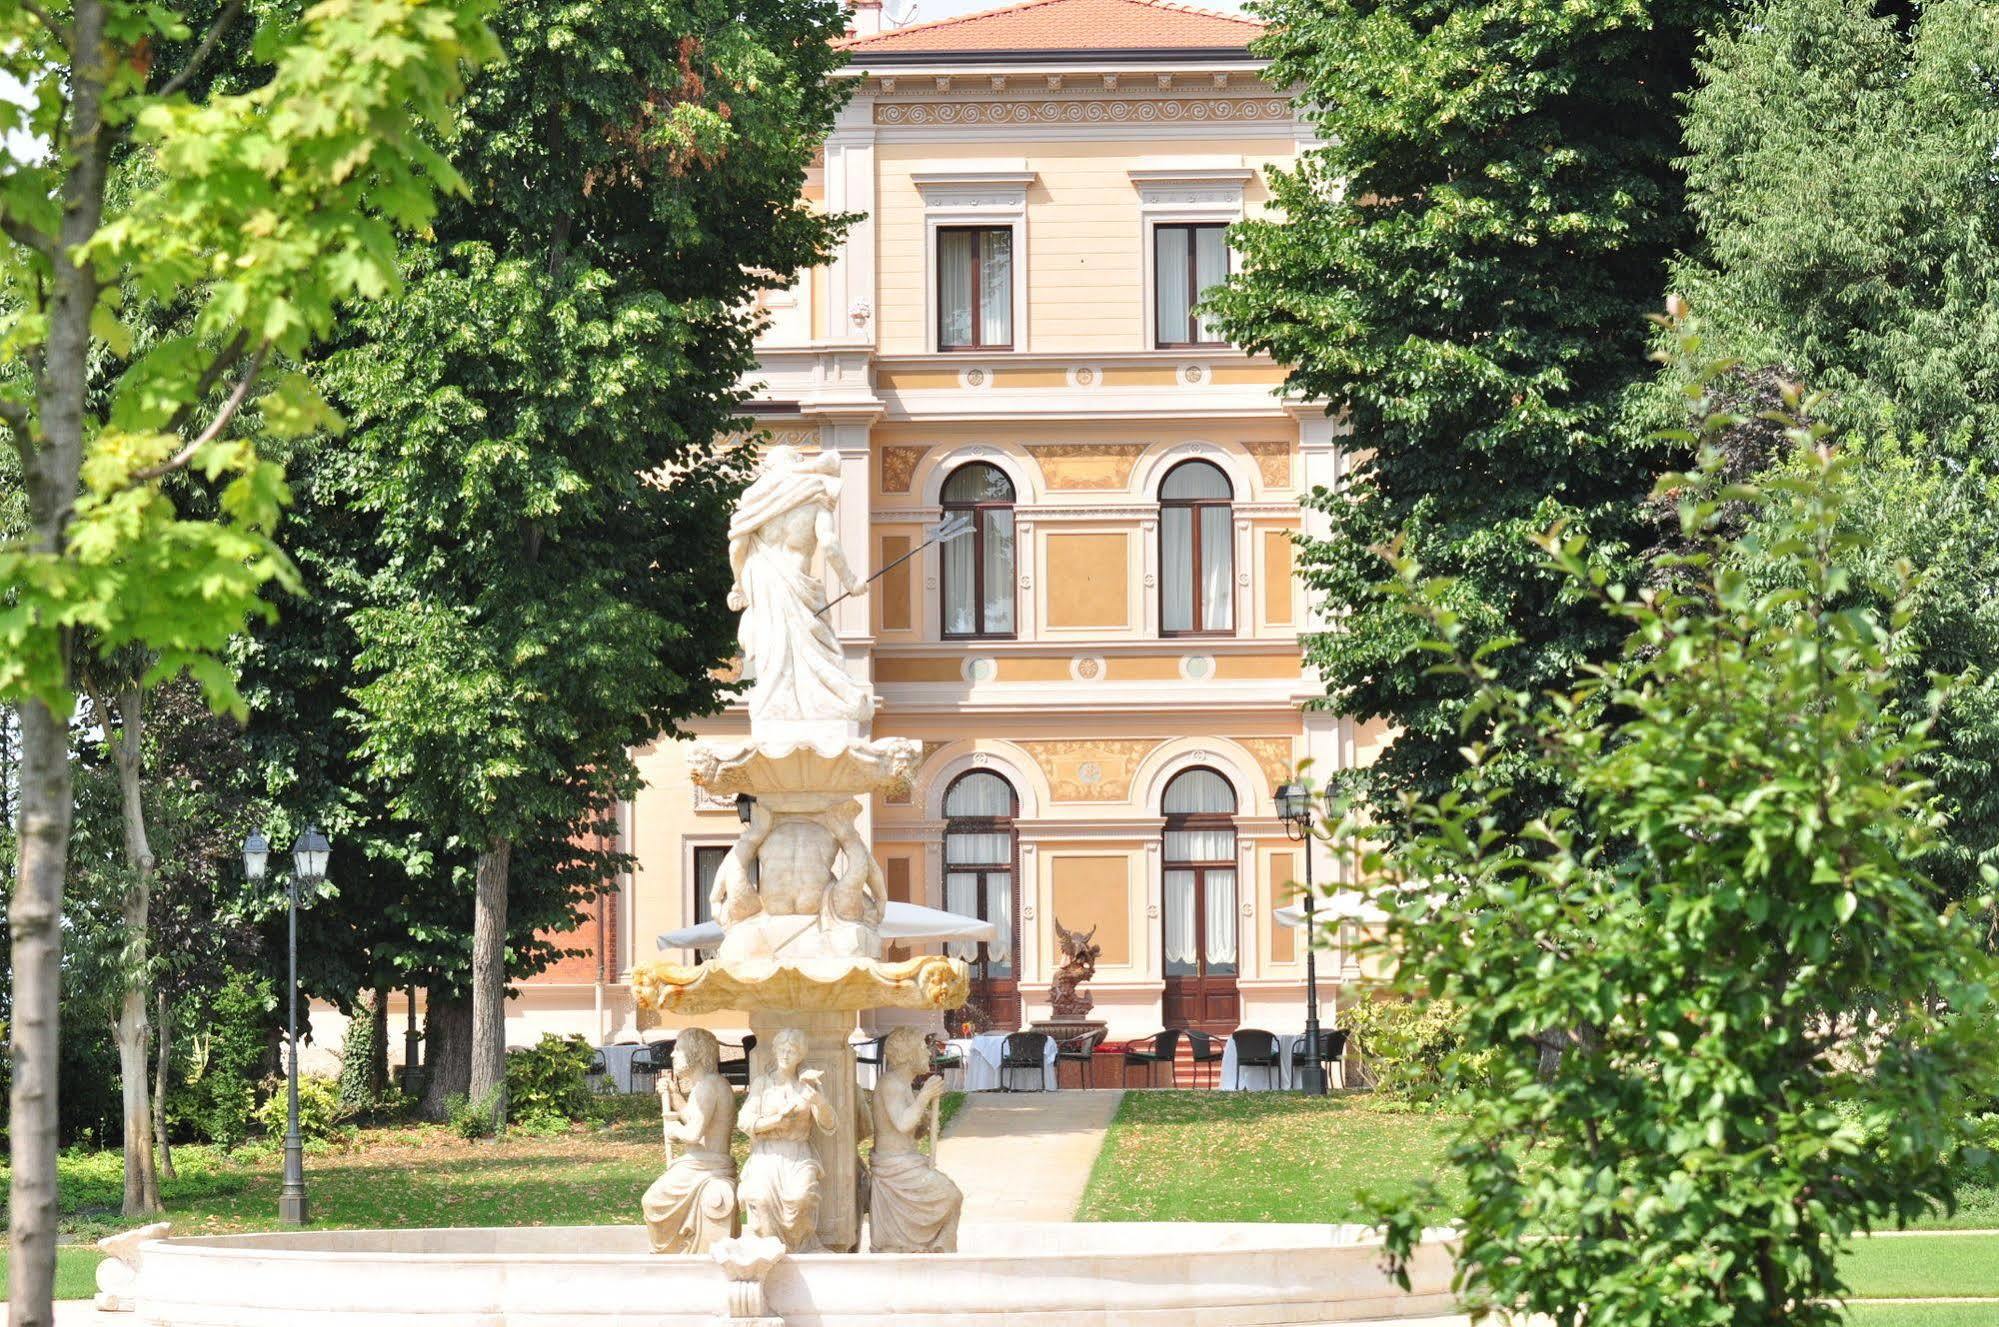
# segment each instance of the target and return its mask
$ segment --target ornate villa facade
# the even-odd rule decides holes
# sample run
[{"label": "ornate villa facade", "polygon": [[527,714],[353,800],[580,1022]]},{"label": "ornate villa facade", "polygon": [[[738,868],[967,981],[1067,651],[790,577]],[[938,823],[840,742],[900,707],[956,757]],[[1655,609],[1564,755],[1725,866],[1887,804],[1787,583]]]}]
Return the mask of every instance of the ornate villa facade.
[{"label": "ornate villa facade", "polygon": [[[1226,346],[1189,308],[1227,271],[1226,225],[1266,205],[1265,172],[1288,164],[1310,135],[1247,48],[1258,25],[1157,0],[1032,0],[1011,8],[883,32],[871,6],[857,9],[852,96],[807,187],[813,204],[858,217],[834,259],[770,299],[753,412],[773,442],[838,456],[840,540],[861,576],[895,564],[871,590],[830,610],[851,671],[877,689],[873,736],[915,738],[923,759],[906,791],[874,800],[867,826],[892,897],[992,919],[998,940],[953,948],[973,965],[975,1000],[990,1023],[1009,1028],[1046,1015],[1057,924],[1095,932],[1103,953],[1089,990],[1115,1038],[1176,1026],[1296,1028],[1304,1008],[1303,935],[1273,920],[1305,866],[1273,810],[1273,791],[1305,760],[1319,777],[1368,759],[1383,735],[1304,705],[1322,692],[1298,644],[1312,623],[1291,563],[1303,493],[1338,482],[1344,438],[1319,404],[1285,400],[1280,365]],[[637,866],[574,939],[590,951],[525,984],[511,1012],[510,1042],[553,1029],[605,1040],[640,1029],[627,977],[665,932],[706,919],[707,884],[738,829],[734,805],[704,802],[687,780],[683,744],[664,740],[638,754],[646,787],[623,811],[622,833]],[[925,526],[963,512],[970,537],[916,553]],[[1347,952],[1320,953],[1323,998],[1356,975]],[[745,731],[741,706],[699,728],[701,736]]]}]

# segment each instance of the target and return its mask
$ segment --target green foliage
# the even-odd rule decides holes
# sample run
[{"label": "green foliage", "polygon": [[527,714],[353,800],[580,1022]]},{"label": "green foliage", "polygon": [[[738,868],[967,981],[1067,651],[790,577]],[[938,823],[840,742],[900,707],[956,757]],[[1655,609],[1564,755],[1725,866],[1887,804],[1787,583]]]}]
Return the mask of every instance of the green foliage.
[{"label": "green foliage", "polygon": [[230,1147],[246,1139],[256,1103],[255,1086],[262,1076],[266,1038],[277,1003],[267,981],[248,972],[233,971],[210,1001],[205,1039],[205,1061],[191,1085],[197,1097],[200,1129],[209,1140]]},{"label": "green foliage", "polygon": [[373,1064],[377,1045],[375,1021],[369,1008],[357,1006],[349,1018],[343,1041],[341,1072],[338,1077],[338,1100],[342,1112],[350,1115],[368,1110],[376,1104]]},{"label": "green foliage", "polygon": [[[52,494],[68,514],[56,541],[0,543],[0,581],[9,591],[0,622],[0,695],[39,698],[61,714],[69,711],[68,634],[83,629],[104,655],[137,643],[155,654],[149,681],[190,671],[217,704],[241,705],[217,655],[260,603],[263,586],[296,582],[272,535],[288,493],[281,471],[227,427],[243,402],[264,434],[293,437],[331,418],[299,374],[259,372],[330,334],[340,309],[395,285],[397,239],[434,219],[434,194],[461,183],[427,135],[446,126],[466,68],[493,50],[476,5],[412,5],[399,0],[336,0],[258,27],[255,48],[267,76],[254,88],[197,99],[149,76],[153,46],[174,47],[195,35],[175,8],[118,0],[87,9],[103,47],[72,53],[69,27],[17,6],[5,14],[0,63],[20,94],[0,103],[0,130],[59,147],[15,162],[0,182],[9,240],[0,259],[0,411],[25,455],[67,456],[79,440],[67,414],[43,419],[45,374],[79,380],[86,350],[103,376],[99,399],[82,425],[82,492]],[[209,514],[187,515],[160,479],[179,470],[211,487]],[[79,82],[104,117],[80,147],[67,120]],[[170,306],[186,312],[173,333],[139,337],[142,317]],[[69,342],[78,289],[89,300],[87,346]],[[114,189],[95,184],[114,151],[121,168]],[[58,485],[76,473],[65,459],[39,474]],[[208,400],[225,378],[242,384],[219,408]]]},{"label": "green foliage", "polygon": [[[300,1136],[307,1141],[327,1141],[339,1136],[348,1113],[341,1098],[339,1081],[321,1076],[301,1074],[298,1083]],[[273,1081],[269,1095],[257,1112],[257,1119],[268,1137],[281,1140],[288,1130],[288,1085],[281,1079]]]},{"label": "green foliage", "polygon": [[1686,122],[1688,203],[1700,226],[1699,242],[1675,272],[1676,285],[1701,311],[1711,345],[1720,353],[1786,366],[1837,397],[1829,407],[1847,421],[1885,419],[1900,432],[1947,440],[1968,429],[1987,447],[1999,446],[1999,196],[1990,169],[1999,147],[1999,98],[1992,86],[1992,53],[1999,48],[1999,12],[1986,0],[1938,0],[1905,9],[1852,0],[1760,0],[1740,22],[1718,29],[1701,61],[1702,85],[1690,99]]},{"label": "green foliage", "polygon": [[498,1106],[501,1094],[498,1089],[475,1100],[464,1094],[454,1094],[446,1100],[446,1121],[449,1128],[458,1136],[468,1141],[493,1137],[496,1132]]},{"label": "green foliage", "polygon": [[587,1118],[592,1097],[586,1077],[595,1051],[583,1037],[545,1034],[535,1046],[508,1052],[505,1082],[509,1113],[518,1122],[538,1121],[565,1124]]},{"label": "green foliage", "polygon": [[[1577,537],[1554,530],[1541,543],[1552,569],[1629,632],[1624,653],[1570,690],[1540,697],[1512,688],[1451,607],[1451,591],[1402,559],[1399,583],[1408,611],[1430,631],[1442,671],[1473,689],[1465,720],[1494,734],[1467,740],[1461,784],[1440,798],[1404,797],[1394,850],[1358,818],[1345,822],[1391,909],[1397,988],[1453,1000],[1465,1049],[1493,1051],[1488,1082],[1462,1081],[1465,1118],[1450,1155],[1465,1183],[1460,1267],[1469,1304],[1618,1327],[1838,1322],[1836,1257],[1852,1233],[1949,1205],[1973,1087],[1992,1073],[1992,968],[1962,915],[1939,912],[1912,862],[1935,831],[1928,787],[1912,768],[1925,746],[1928,714],[1898,709],[1894,664],[1910,615],[1899,597],[1885,616],[1850,601],[1849,535],[1840,520],[1852,468],[1810,426],[1792,426],[1798,462],[1760,484],[1712,492],[1696,477],[1676,477],[1690,551],[1667,585],[1638,592],[1602,575]],[[1579,804],[1508,830],[1505,747],[1552,766]],[[1733,540],[1712,534],[1726,499],[1752,507],[1756,533]],[[1392,1247],[1406,1256],[1421,1218],[1413,1206],[1396,1213]],[[1737,421],[1710,419],[1709,437]]]},{"label": "green foliage", "polygon": [[1461,1057],[1460,1012],[1449,1000],[1396,1000],[1375,998],[1341,1007],[1338,1024],[1350,1033],[1348,1056],[1349,1071],[1359,1070],[1354,1086],[1369,1085],[1377,1092],[1424,1102],[1444,1094],[1446,1086],[1484,1080],[1483,1064],[1495,1054],[1490,1049],[1468,1059]]},{"label": "green foliage", "polygon": [[[1476,639],[1517,639],[1500,663],[1510,684],[1531,689],[1564,681],[1579,664],[1614,653],[1621,628],[1588,609],[1537,561],[1528,539],[1560,518],[1593,534],[1592,556],[1622,562],[1660,457],[1616,426],[1643,369],[1644,313],[1661,302],[1669,258],[1691,237],[1676,171],[1678,96],[1691,84],[1697,32],[1728,12],[1723,0],[1585,0],[1554,7],[1522,0],[1263,0],[1251,10],[1275,25],[1261,43],[1275,86],[1292,86],[1319,139],[1292,171],[1271,173],[1272,214],[1232,229],[1242,268],[1211,304],[1229,340],[1290,366],[1289,389],[1346,414],[1354,448],[1341,487],[1312,498],[1331,523],[1328,537],[1300,548],[1299,571],[1337,629],[1308,648],[1340,713],[1392,721],[1397,739],[1361,778],[1385,807],[1397,789],[1441,794],[1455,773],[1462,690],[1430,672],[1421,629],[1401,612],[1376,551],[1394,539],[1452,585],[1452,607]],[[1517,806],[1527,815],[1543,800],[1523,786]]]}]

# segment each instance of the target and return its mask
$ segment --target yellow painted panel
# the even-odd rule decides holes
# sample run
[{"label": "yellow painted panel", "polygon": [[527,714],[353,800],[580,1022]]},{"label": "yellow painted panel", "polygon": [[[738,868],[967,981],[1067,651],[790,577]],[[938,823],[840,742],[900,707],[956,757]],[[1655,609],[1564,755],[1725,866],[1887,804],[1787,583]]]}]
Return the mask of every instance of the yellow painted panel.
[{"label": "yellow painted panel", "polygon": [[1034,389],[1067,387],[1068,383],[1067,373],[1063,369],[1047,370],[1003,370],[995,378],[995,386],[999,388]]},{"label": "yellow painted panel", "polygon": [[1296,930],[1274,920],[1275,910],[1292,902],[1292,892],[1289,886],[1297,871],[1297,856],[1293,852],[1272,853],[1268,860],[1267,916],[1272,914],[1269,952],[1272,963],[1290,963],[1296,960]]},{"label": "yellow painted panel", "polygon": [[1176,371],[1169,367],[1145,368],[1113,368],[1104,370],[1104,382],[1107,387],[1128,387],[1173,386],[1177,380]]},{"label": "yellow painted panel", "polygon": [[1107,661],[1108,681],[1125,681],[1177,680],[1182,677],[1180,655],[1166,656],[1115,656]]},{"label": "yellow painted panel", "polygon": [[[874,596],[879,609],[881,630],[909,630],[912,625],[912,560],[895,565],[883,575]],[[912,542],[909,536],[883,536],[880,547],[880,566],[889,566],[908,552]]]},{"label": "yellow painted panel", "polygon": [[875,680],[879,682],[917,683],[922,682],[955,682],[963,680],[963,672],[960,660],[956,657],[920,657],[877,657],[874,668]]},{"label": "yellow painted panel", "polygon": [[1096,926],[1095,943],[1102,947],[1101,961],[1106,967],[1131,965],[1129,876],[1131,858],[1126,855],[1056,855],[1050,857],[1052,921],[1058,919],[1067,929],[1087,931]]},{"label": "yellow painted panel", "polygon": [[1290,625],[1293,620],[1293,545],[1288,530],[1265,530],[1263,534],[1264,546],[1263,588],[1265,620],[1271,625]]},{"label": "yellow painted panel", "polygon": [[926,371],[921,370],[882,370],[877,373],[877,387],[884,390],[950,389],[960,385],[957,371],[947,370]]},{"label": "yellow painted panel", "polygon": [[1001,660],[998,667],[998,680],[1006,682],[1021,682],[1070,681],[1072,677],[1070,661],[1067,657],[1055,658],[1009,658]]},{"label": "yellow painted panel", "polygon": [[1300,674],[1302,665],[1300,655],[1291,653],[1276,655],[1222,655],[1215,659],[1215,676],[1220,680],[1257,680],[1291,678]]},{"label": "yellow painted panel", "polygon": [[1286,376],[1285,370],[1275,365],[1249,364],[1225,364],[1214,368],[1211,373],[1211,381],[1217,385],[1250,385],[1268,383],[1273,385],[1282,382]]},{"label": "yellow painted panel", "polygon": [[1044,583],[1047,588],[1049,626],[1060,628],[1097,627],[1125,627],[1129,623],[1127,537],[1123,533],[1048,534],[1047,538]]}]

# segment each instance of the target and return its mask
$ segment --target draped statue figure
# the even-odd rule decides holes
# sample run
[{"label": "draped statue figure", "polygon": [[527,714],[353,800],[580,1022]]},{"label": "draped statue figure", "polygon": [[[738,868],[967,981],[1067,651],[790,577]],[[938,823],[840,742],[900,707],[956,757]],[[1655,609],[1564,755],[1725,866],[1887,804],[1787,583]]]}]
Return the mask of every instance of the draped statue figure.
[{"label": "draped statue figure", "polygon": [[813,1132],[834,1133],[837,1124],[832,1106],[820,1091],[821,1071],[800,1068],[806,1049],[805,1035],[797,1028],[784,1028],[772,1039],[770,1068],[751,1083],[742,1111],[740,1124],[750,1140],[750,1150],[737,1191],[747,1233],[780,1238],[793,1253],[820,1251],[819,1212],[824,1169],[814,1150]]},{"label": "draped statue figure", "polygon": [[864,591],[836,537],[834,516],[840,492],[837,455],[826,451],[804,460],[793,447],[772,447],[760,473],[739,499],[729,527],[729,554],[734,581],[727,603],[742,614],[739,629],[744,678],[753,685],[747,700],[752,723],[827,720],[864,723],[871,717],[873,702],[869,688],[847,672],[841,647],[824,615],[830,584],[852,594]]},{"label": "draped statue figure", "polygon": [[869,1204],[870,1248],[876,1252],[955,1252],[963,1194],[951,1179],[936,1168],[934,1158],[919,1151],[917,1140],[945,1088],[941,1076],[929,1076],[919,1090],[912,1081],[930,1068],[930,1055],[922,1033],[914,1027],[899,1027],[888,1033],[883,1045],[881,1074],[872,1095],[871,1120],[875,1142],[870,1161]]},{"label": "draped statue figure", "polygon": [[[706,1253],[717,1242],[737,1234],[736,1169],[729,1150],[736,1117],[736,1104],[732,1089],[719,1071],[719,1046],[712,1032],[694,1027],[681,1033],[674,1047],[671,1072],[660,1079],[664,1134],[670,1159],[667,1169],[642,1196],[642,1211],[654,1253]],[[678,1157],[670,1156],[675,1144],[683,1149]]]}]

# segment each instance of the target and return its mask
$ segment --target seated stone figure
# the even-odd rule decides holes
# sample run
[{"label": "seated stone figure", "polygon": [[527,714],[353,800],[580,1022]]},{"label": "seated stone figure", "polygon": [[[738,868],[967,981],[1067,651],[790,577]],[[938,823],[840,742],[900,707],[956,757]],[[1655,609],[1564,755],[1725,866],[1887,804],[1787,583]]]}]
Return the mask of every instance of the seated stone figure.
[{"label": "seated stone figure", "polygon": [[944,1087],[942,1077],[932,1076],[918,1089],[913,1086],[914,1077],[929,1070],[930,1057],[921,1032],[908,1026],[891,1030],[884,1043],[882,1072],[873,1094],[871,1122],[875,1140],[870,1163],[869,1215],[871,1249],[876,1252],[955,1252],[963,1195],[952,1180],[936,1168],[934,1159],[920,1152],[916,1141]]},{"label": "seated stone figure", "polygon": [[750,1151],[738,1190],[746,1228],[749,1234],[779,1238],[792,1253],[822,1250],[818,1228],[824,1169],[814,1149],[813,1132],[834,1133],[837,1124],[832,1107],[820,1090],[821,1071],[801,1068],[806,1046],[804,1034],[796,1028],[778,1030],[772,1041],[770,1069],[752,1082],[743,1107],[742,1125],[750,1140]]},{"label": "seated stone figure", "polygon": [[737,1111],[733,1090],[718,1070],[719,1048],[713,1033],[695,1027],[680,1034],[673,1052],[673,1071],[660,1079],[664,1134],[670,1154],[675,1143],[683,1149],[642,1197],[642,1210],[654,1253],[701,1254],[737,1233],[736,1170],[729,1148]]}]

